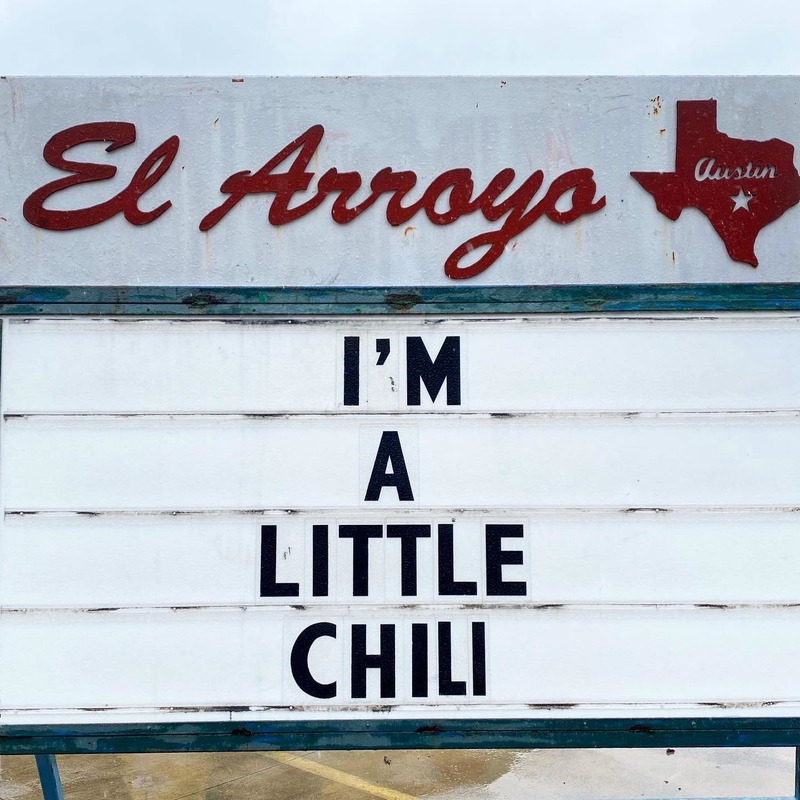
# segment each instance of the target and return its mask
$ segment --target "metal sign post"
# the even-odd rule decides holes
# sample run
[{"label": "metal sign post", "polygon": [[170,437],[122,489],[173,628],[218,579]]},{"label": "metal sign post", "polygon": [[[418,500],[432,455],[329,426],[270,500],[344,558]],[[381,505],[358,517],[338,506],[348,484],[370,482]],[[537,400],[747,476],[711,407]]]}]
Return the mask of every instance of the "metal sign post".
[{"label": "metal sign post", "polygon": [[43,800],[64,800],[56,756],[49,754],[41,754],[35,756],[37,769],[39,776],[42,792]]},{"label": "metal sign post", "polygon": [[[569,79],[535,80],[0,79],[0,159],[11,177],[0,185],[2,361],[0,365],[0,752],[37,754],[203,750],[456,747],[800,746],[800,691],[793,666],[800,641],[798,594],[800,300],[795,261],[800,186],[792,140],[800,126],[795,79]],[[39,761],[45,792],[58,792],[55,760]]]}]

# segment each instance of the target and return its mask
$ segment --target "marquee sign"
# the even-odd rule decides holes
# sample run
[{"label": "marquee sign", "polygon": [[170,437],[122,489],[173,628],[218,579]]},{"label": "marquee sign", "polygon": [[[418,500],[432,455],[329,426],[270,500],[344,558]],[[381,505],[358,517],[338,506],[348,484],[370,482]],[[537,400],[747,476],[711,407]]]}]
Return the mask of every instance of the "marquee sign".
[{"label": "marquee sign", "polygon": [[800,180],[793,157],[800,124],[793,79],[193,79],[0,79],[0,236],[2,343],[0,370],[0,721],[8,737],[31,726],[172,725],[389,724],[438,733],[440,724],[607,724],[638,732],[633,720],[734,720],[736,726],[795,719],[800,708],[794,656],[800,644],[799,458],[800,326],[796,260]]}]

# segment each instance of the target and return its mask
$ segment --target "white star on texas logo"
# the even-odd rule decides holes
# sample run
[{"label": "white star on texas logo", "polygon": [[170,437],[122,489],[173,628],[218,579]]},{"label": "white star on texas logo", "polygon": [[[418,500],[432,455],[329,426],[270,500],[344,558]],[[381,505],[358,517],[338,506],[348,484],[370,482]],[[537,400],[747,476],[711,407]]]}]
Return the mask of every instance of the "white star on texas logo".
[{"label": "white star on texas logo", "polygon": [[750,211],[748,204],[752,198],[752,195],[746,195],[741,187],[738,194],[729,198],[734,201],[733,213],[740,209]]}]

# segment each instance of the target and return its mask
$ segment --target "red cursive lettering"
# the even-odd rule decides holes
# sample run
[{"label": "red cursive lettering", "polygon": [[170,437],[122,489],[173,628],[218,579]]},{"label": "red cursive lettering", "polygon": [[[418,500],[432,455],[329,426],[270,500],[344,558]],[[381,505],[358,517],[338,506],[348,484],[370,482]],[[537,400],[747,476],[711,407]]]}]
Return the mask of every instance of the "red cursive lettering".
[{"label": "red cursive lettering", "polygon": [[124,122],[99,122],[78,125],[59,132],[49,139],[43,150],[43,157],[49,165],[72,174],[47,184],[33,192],[23,203],[23,216],[30,223],[41,228],[61,231],[87,227],[98,224],[120,213],[133,225],[144,225],[158,218],[172,205],[169,200],[149,211],[142,211],[138,206],[139,198],[161,179],[172,164],[179,147],[179,139],[176,135],[168,138],[147,157],[136,171],[127,187],[107,201],[85,208],[70,210],[52,210],[44,207],[45,201],[56,193],[80,184],[111,179],[117,172],[117,166],[66,160],[64,153],[77,145],[92,142],[109,142],[106,153],[134,143],[136,136],[135,124]]},{"label": "red cursive lettering", "polygon": [[[594,200],[597,189],[591,169],[573,169],[557,177],[537,203],[529,207],[544,183],[544,173],[538,169],[504,200],[496,201],[510,187],[517,175],[512,168],[502,169],[488,184],[485,190],[475,198],[471,169],[452,169],[436,177],[417,201],[404,205],[405,198],[417,184],[417,173],[383,168],[370,181],[370,194],[357,205],[348,205],[362,186],[362,178],[359,172],[340,172],[332,167],[319,178],[315,196],[296,206],[290,207],[293,196],[308,189],[315,173],[306,170],[324,136],[324,126],[314,125],[285,147],[256,172],[238,172],[226,179],[220,187],[221,193],[229,195],[223,203],[206,215],[200,223],[200,230],[206,231],[217,225],[247,194],[275,194],[268,213],[269,222],[276,226],[297,220],[320,206],[329,195],[336,195],[331,208],[331,218],[340,225],[349,223],[371,206],[384,194],[390,195],[386,208],[386,220],[393,226],[404,225],[422,210],[435,225],[451,224],[463,216],[479,211],[489,223],[507,217],[499,229],[479,234],[460,245],[447,259],[444,266],[445,274],[452,279],[470,278],[481,273],[497,260],[511,241],[543,216],[564,225],[605,206],[605,197]],[[557,207],[557,202],[571,192],[570,207],[562,212]],[[487,248],[472,264],[462,264],[473,252],[482,248]],[[274,171],[291,158],[285,173]],[[436,210],[445,198],[447,207],[443,210]]]}]

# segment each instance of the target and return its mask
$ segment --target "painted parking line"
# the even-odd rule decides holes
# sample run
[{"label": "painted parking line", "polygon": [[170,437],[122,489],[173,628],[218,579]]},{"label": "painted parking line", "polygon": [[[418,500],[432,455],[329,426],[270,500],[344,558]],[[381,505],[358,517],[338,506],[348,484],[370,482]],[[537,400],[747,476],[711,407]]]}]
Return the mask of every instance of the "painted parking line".
[{"label": "painted parking line", "polygon": [[341,770],[312,761],[303,757],[281,752],[266,753],[271,758],[284,764],[334,782],[386,800],[419,800],[415,797],[402,792],[376,785]]}]

